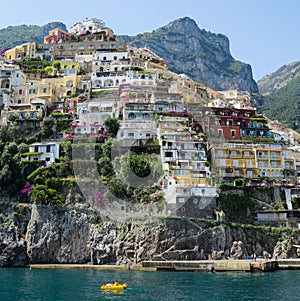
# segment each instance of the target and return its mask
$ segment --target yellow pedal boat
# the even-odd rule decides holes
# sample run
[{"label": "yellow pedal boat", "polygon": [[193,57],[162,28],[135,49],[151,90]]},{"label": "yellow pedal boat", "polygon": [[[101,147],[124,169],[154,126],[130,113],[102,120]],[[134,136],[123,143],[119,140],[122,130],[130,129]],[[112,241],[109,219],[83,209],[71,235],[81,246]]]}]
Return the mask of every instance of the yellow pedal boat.
[{"label": "yellow pedal boat", "polygon": [[122,290],[127,288],[127,284],[119,284],[113,283],[115,284],[105,284],[101,286],[101,290]]}]

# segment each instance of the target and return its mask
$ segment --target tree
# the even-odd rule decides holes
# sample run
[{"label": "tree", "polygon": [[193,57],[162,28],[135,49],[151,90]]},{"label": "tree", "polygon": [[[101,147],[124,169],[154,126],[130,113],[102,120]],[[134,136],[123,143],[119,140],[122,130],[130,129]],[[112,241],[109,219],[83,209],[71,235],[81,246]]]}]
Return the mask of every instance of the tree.
[{"label": "tree", "polygon": [[55,61],[54,61],[52,65],[54,69],[55,74],[56,73],[59,72],[61,68],[61,64],[59,60]]},{"label": "tree", "polygon": [[54,73],[54,68],[52,66],[49,66],[45,67],[44,71],[48,74],[50,74]]},{"label": "tree", "polygon": [[43,138],[50,138],[55,133],[53,133],[55,129],[55,119],[50,116],[46,117],[43,120],[41,128],[41,131]]},{"label": "tree", "polygon": [[104,124],[109,136],[114,137],[116,137],[120,126],[120,123],[118,119],[116,118],[107,118],[104,123]]}]

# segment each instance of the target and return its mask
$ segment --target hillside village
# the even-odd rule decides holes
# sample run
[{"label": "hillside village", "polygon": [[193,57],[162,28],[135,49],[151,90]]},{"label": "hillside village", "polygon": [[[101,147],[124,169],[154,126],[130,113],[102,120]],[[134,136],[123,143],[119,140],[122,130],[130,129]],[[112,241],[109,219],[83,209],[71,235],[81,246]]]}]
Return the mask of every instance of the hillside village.
[{"label": "hillside village", "polygon": [[[221,188],[258,187],[271,187],[275,189],[274,203],[278,206],[266,207],[257,213],[257,220],[263,224],[291,225],[296,228],[300,224],[298,180],[300,173],[300,157],[299,134],[257,112],[253,106],[249,92],[236,90],[216,91],[182,74],[177,74],[168,70],[167,62],[147,48],[137,48],[127,45],[125,41],[117,40],[112,29],[108,28],[102,20],[94,18],[75,24],[67,31],[57,28],[50,31],[43,44],[32,42],[1,51],[0,80],[1,126],[7,128],[17,125],[24,129],[24,136],[39,127],[45,118],[52,119],[51,134],[41,139],[33,139],[21,155],[23,162],[44,162],[36,168],[49,169],[59,163],[63,146],[67,141],[74,145],[77,141],[101,145],[113,137],[117,140],[118,149],[111,146],[111,161],[123,154],[130,152],[148,159],[142,168],[159,160],[162,169],[156,175],[153,170],[132,174],[126,178],[129,188],[151,187],[157,189],[151,194],[159,196],[153,200],[163,199],[163,206],[157,214],[187,217],[200,217],[208,219],[223,218],[223,211],[218,211],[217,200]],[[97,191],[101,201],[108,199],[106,186]],[[40,62],[40,68],[30,70],[29,61]],[[107,175],[95,173],[93,177],[100,177],[105,186]],[[92,159],[81,152],[80,160]],[[122,193],[111,193],[119,199],[123,199]],[[117,131],[112,135],[111,124],[117,126]],[[33,189],[35,184],[29,181],[26,185]],[[118,173],[118,165],[114,165],[115,172]],[[80,171],[75,176],[80,181]]]}]

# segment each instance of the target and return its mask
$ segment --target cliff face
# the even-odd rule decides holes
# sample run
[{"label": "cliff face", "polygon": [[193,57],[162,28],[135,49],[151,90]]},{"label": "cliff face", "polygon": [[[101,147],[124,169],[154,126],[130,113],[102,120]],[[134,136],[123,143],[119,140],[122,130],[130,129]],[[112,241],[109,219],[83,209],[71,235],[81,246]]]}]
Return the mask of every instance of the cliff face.
[{"label": "cliff face", "polygon": [[298,257],[292,245],[300,242],[299,234],[289,237],[280,238],[278,234],[270,235],[270,233],[259,228],[219,225],[212,221],[206,221],[170,218],[160,219],[148,219],[144,221],[132,221],[125,224],[99,221],[93,210],[73,208],[60,208],[37,205],[25,205],[6,205],[6,212],[10,212],[5,220],[1,217],[0,232],[0,267],[7,267],[24,266],[29,263],[89,263],[100,264],[115,263],[119,264],[138,263],[144,260],[158,259],[175,260],[220,259],[228,257],[235,258],[241,258],[254,252],[259,256],[265,251],[281,258]]},{"label": "cliff face", "polygon": [[183,73],[195,80],[203,83],[216,90],[236,89],[254,92],[259,92],[256,83],[253,79],[251,66],[247,64],[237,61],[231,56],[229,48],[229,41],[227,37],[221,34],[215,34],[199,28],[194,20],[186,17],[174,21],[165,26],[148,33],[140,34],[136,36],[120,36],[117,38],[126,40],[128,43],[136,47],[147,47],[166,60],[170,70],[180,74]]},{"label": "cliff face", "polygon": [[264,77],[257,82],[258,87],[261,94],[268,94],[282,88],[292,81],[300,75],[300,62],[293,62],[291,63],[283,66],[274,72]]}]

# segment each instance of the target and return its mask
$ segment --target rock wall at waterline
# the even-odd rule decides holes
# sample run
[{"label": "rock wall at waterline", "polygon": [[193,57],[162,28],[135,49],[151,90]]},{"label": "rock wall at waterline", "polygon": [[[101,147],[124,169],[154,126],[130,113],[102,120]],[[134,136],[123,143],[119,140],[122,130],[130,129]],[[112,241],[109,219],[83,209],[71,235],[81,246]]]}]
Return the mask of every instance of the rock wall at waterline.
[{"label": "rock wall at waterline", "polygon": [[299,257],[293,244],[299,244],[300,236],[298,231],[283,230],[259,227],[220,224],[210,221],[170,218],[159,219],[153,218],[120,224],[100,220],[93,210],[68,208],[61,208],[37,205],[11,204],[6,206],[7,218],[0,221],[0,267],[7,267],[25,266],[29,263],[68,263],[121,264],[136,263],[146,260],[198,260],[205,259],[242,258],[255,252],[259,256],[267,252],[279,258],[294,258]]}]

